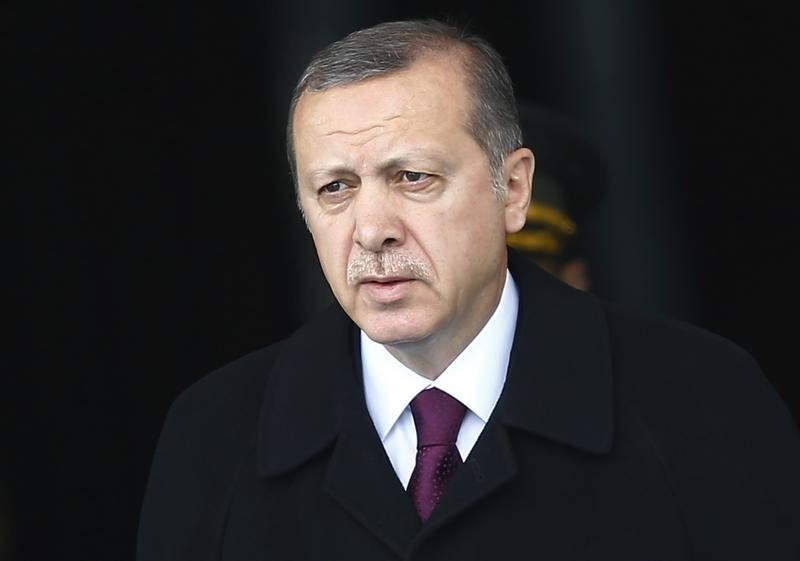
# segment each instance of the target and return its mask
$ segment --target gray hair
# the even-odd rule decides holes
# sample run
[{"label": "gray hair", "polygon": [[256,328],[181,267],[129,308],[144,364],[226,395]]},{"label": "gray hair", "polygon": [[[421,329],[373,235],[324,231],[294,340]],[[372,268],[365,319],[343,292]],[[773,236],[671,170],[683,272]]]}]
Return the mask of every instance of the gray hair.
[{"label": "gray hair", "polygon": [[490,164],[492,188],[499,199],[504,199],[503,164],[508,154],[522,146],[522,137],[511,79],[499,53],[484,39],[435,20],[410,20],[384,23],[354,32],[318,52],[312,59],[295,88],[289,110],[286,139],[289,163],[296,190],[298,182],[293,140],[293,118],[299,99],[306,91],[319,92],[406,69],[423,55],[450,51],[458,55],[466,76],[474,104],[467,125],[470,133],[486,155]]}]

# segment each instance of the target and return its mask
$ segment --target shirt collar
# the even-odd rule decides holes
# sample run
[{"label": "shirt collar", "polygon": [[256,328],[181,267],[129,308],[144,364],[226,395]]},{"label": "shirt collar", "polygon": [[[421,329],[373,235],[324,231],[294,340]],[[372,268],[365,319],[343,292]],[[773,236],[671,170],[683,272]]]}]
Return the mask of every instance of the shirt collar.
[{"label": "shirt collar", "polygon": [[497,308],[479,333],[436,380],[432,381],[412,371],[392,356],[384,346],[372,340],[361,330],[361,351],[365,397],[368,409],[379,436],[383,441],[415,395],[428,387],[437,387],[456,398],[485,423],[489,418],[498,400],[504,386],[517,318],[518,306],[518,291],[510,273],[506,272],[504,287]]}]

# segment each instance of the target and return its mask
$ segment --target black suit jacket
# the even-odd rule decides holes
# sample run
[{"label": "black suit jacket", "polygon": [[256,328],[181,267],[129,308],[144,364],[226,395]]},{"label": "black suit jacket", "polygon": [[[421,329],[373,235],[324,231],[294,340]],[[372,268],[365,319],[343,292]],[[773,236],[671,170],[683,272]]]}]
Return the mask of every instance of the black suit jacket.
[{"label": "black suit jacket", "polygon": [[171,407],[155,456],[141,518],[138,546],[138,561],[273,560],[515,559],[578,560],[800,560],[800,439],[795,423],[752,359],[731,342],[687,325],[643,318],[612,310],[590,295],[571,289],[514,255],[510,267],[520,290],[520,310],[506,384],[490,421],[427,524],[422,525],[391,466],[367,412],[361,384],[357,330],[337,305],[289,338],[220,369],[184,392]]}]

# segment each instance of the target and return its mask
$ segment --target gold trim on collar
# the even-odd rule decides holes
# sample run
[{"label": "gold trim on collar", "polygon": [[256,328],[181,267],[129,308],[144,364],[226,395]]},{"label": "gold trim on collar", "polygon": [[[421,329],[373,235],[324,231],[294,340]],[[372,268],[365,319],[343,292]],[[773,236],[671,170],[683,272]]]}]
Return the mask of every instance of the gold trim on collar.
[{"label": "gold trim on collar", "polygon": [[522,230],[507,236],[507,243],[514,248],[525,251],[555,255],[560,254],[564,248],[563,238],[549,230],[539,230],[535,231],[529,230]]}]

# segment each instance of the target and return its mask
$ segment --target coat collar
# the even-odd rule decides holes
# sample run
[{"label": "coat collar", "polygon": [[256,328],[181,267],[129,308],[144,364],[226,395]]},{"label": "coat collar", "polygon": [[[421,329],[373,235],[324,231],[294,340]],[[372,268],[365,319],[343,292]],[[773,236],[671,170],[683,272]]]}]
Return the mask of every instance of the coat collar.
[{"label": "coat collar", "polygon": [[[506,384],[495,412],[498,422],[590,453],[601,454],[610,451],[613,432],[613,392],[610,345],[603,308],[592,295],[569,288],[528,262],[526,258],[509,250],[509,266],[520,291],[520,306]],[[366,410],[361,383],[357,330],[338,305],[332,304],[320,317],[298,330],[287,342],[273,367],[260,414],[258,461],[259,473],[268,476],[287,472],[326,449],[349,424],[363,421]]]},{"label": "coat collar", "polygon": [[528,431],[556,442],[592,453],[603,454],[610,451],[613,438],[613,385],[610,340],[603,307],[595,297],[588,293],[572,289],[530,263],[526,257],[509,250],[509,266],[520,290],[520,306],[506,384],[496,412],[505,425]]},{"label": "coat collar", "polygon": [[258,461],[259,474],[267,476],[277,475],[295,468],[320,452],[333,442],[360,401],[360,366],[357,329],[339,306],[333,303],[321,315],[302,327],[289,338],[273,366],[265,392],[259,418]]}]

